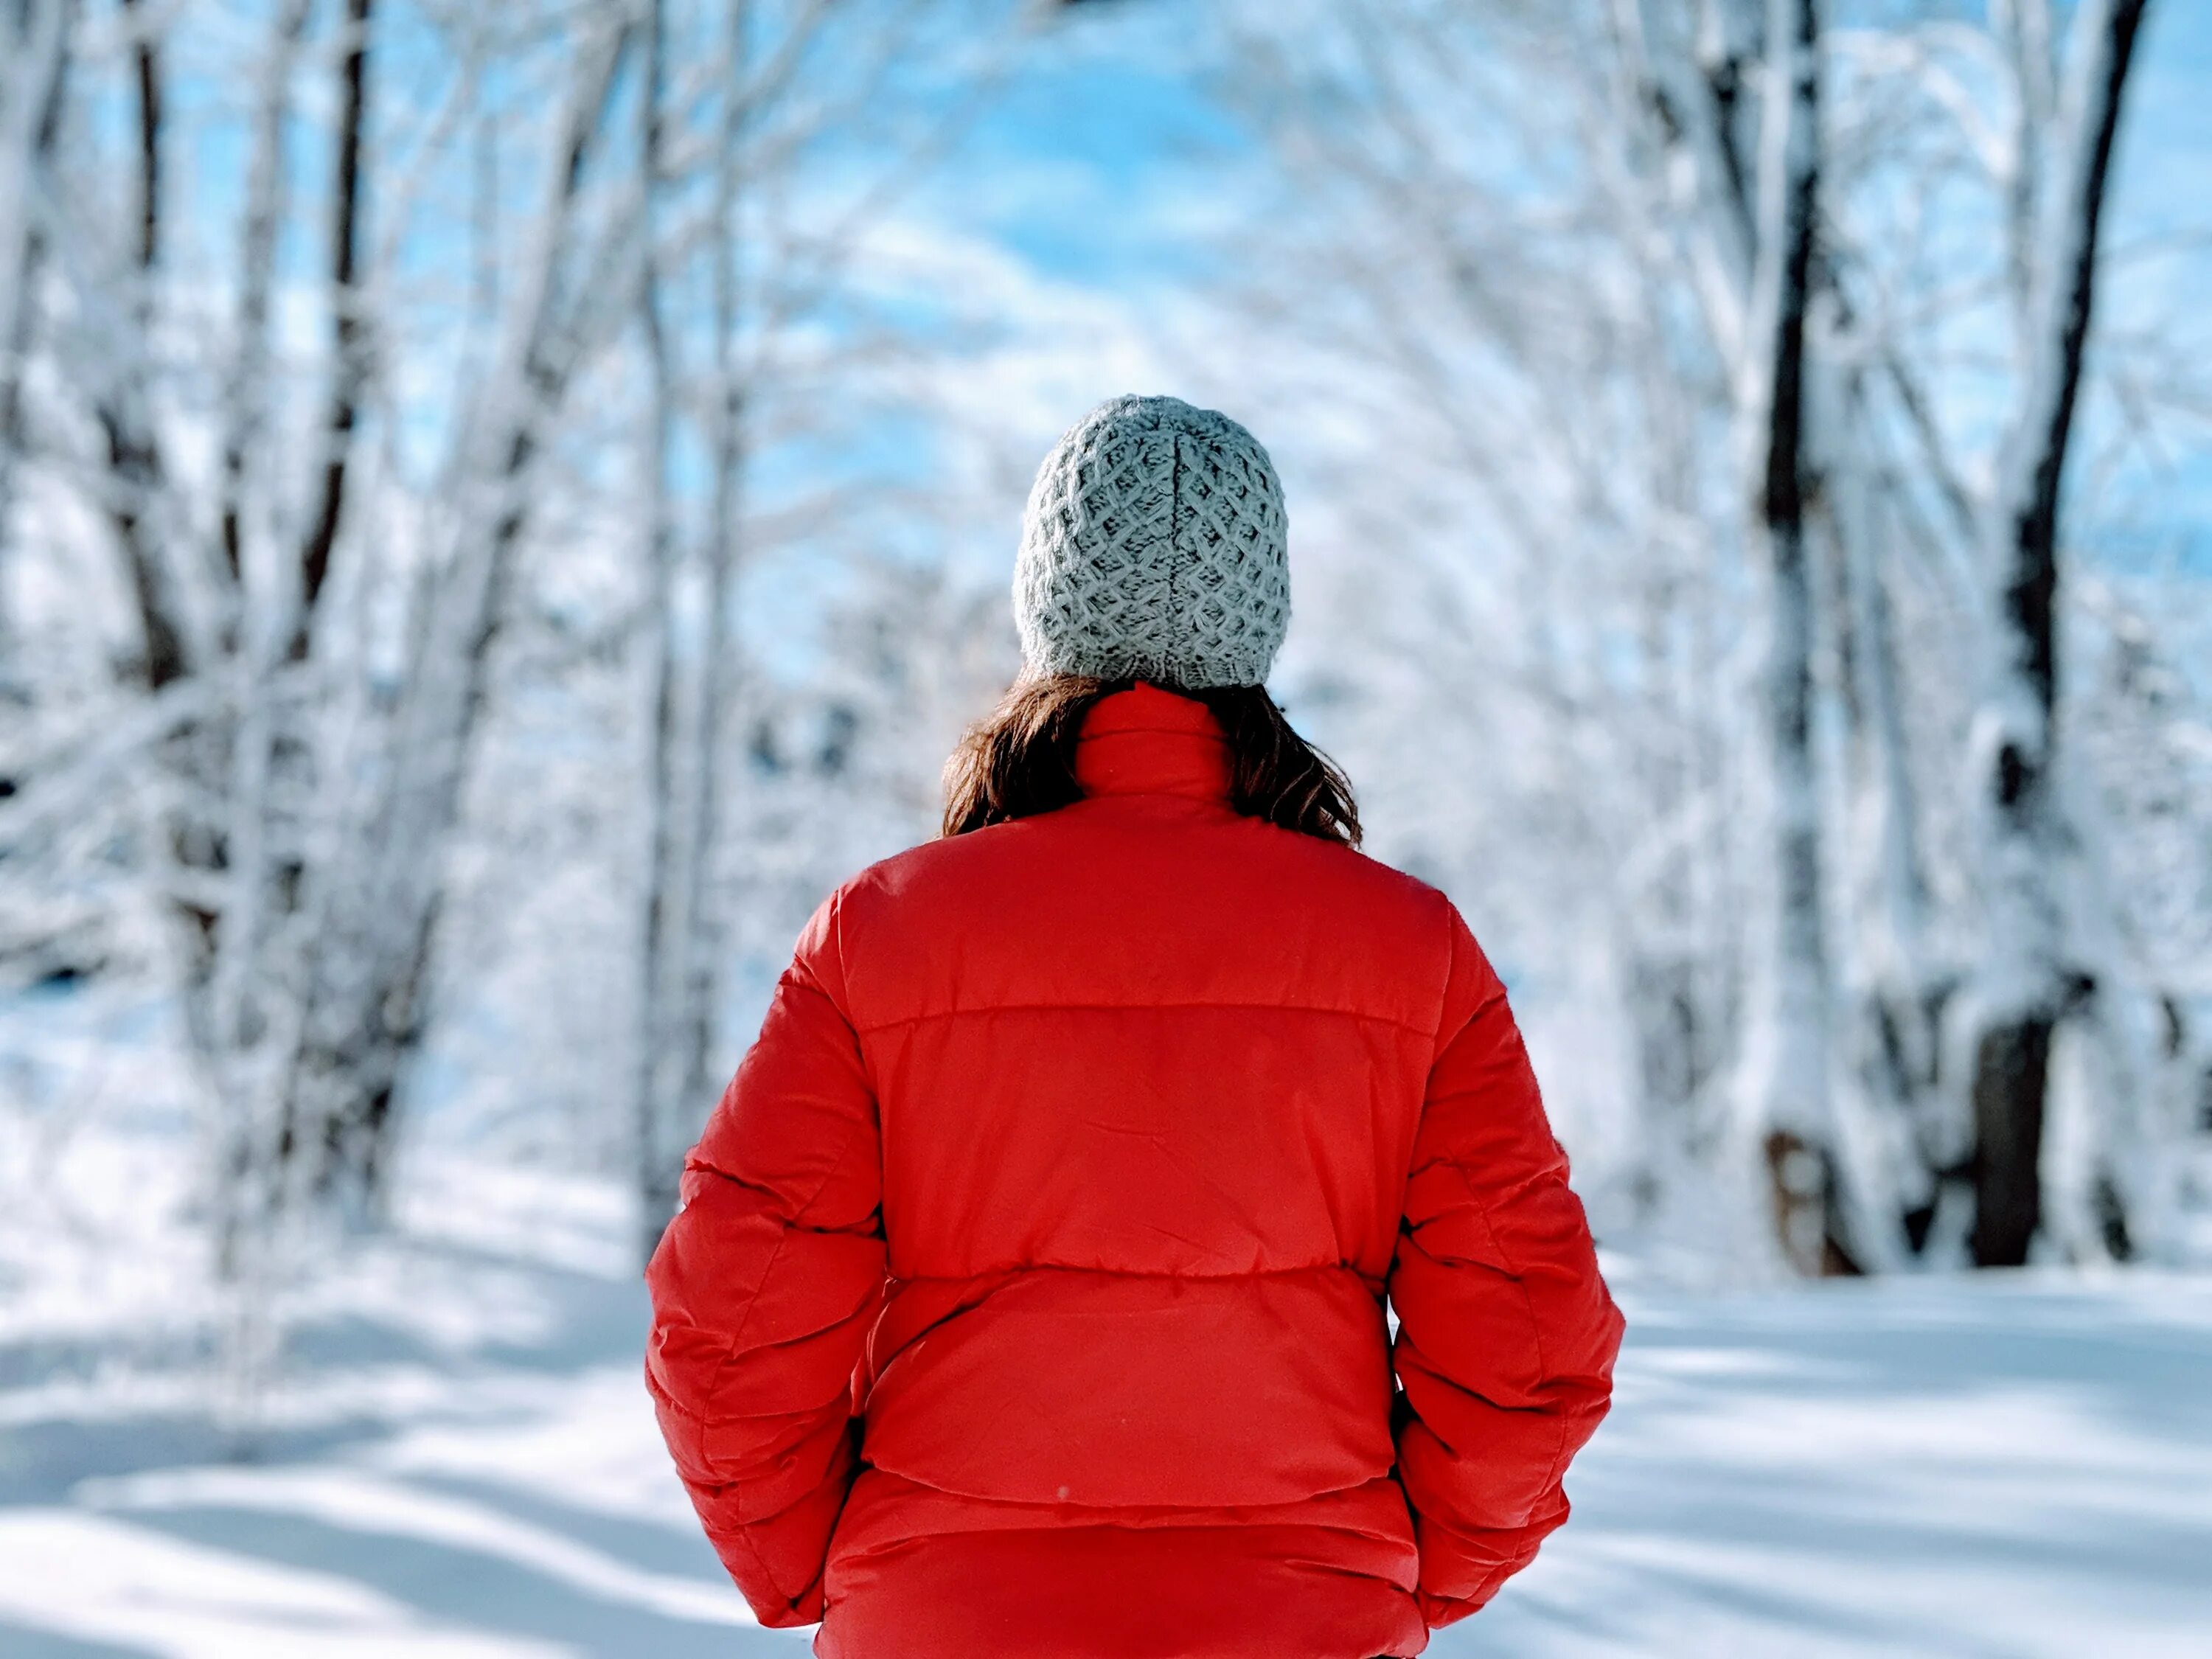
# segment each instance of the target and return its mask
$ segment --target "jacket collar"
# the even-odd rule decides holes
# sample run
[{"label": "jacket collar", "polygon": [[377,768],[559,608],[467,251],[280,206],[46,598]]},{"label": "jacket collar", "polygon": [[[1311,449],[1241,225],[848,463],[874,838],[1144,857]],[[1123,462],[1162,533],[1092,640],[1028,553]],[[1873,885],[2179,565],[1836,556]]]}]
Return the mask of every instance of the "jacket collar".
[{"label": "jacket collar", "polygon": [[1231,779],[1227,739],[1205,702],[1144,683],[1101,697],[1087,713],[1078,740],[1075,766],[1077,781],[1086,796],[1158,793],[1212,800],[1227,799]]}]

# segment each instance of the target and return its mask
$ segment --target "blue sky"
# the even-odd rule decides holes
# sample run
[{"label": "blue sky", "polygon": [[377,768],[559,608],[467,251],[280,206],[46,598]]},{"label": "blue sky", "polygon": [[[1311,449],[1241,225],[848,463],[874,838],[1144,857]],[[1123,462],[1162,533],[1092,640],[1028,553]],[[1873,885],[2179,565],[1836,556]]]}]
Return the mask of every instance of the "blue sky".
[{"label": "blue sky", "polygon": [[[1236,125],[1203,94],[1191,73],[1187,45],[1159,24],[1161,9],[1143,0],[1127,0],[1123,16],[1064,25],[1015,76],[981,122],[945,177],[955,185],[932,205],[1022,257],[1042,276],[1121,290],[1153,286],[1203,272],[1206,259],[1185,232],[1194,204],[1231,187],[1247,145]],[[978,177],[988,179],[988,190],[958,189]]]},{"label": "blue sky", "polygon": [[[916,227],[968,245],[962,258],[997,266],[988,276],[1007,290],[994,323],[1028,337],[983,369],[1023,405],[1016,424],[1039,447],[1097,396],[1127,389],[1184,390],[1176,331],[1202,325],[1204,285],[1223,271],[1222,219],[1257,200],[1256,157],[1200,81],[1191,7],[1165,0],[1121,0],[1055,22],[1013,59],[1008,80],[952,155],[928,177],[907,208]],[[2126,246],[2154,237],[2212,230],[2212,6],[2204,0],[2153,0],[2120,160],[2110,246]],[[2199,451],[2129,471],[2100,510],[2153,542],[2182,532],[2212,550],[2212,461]],[[2173,350],[2197,359],[2212,356],[2212,245],[2181,257],[2131,265],[2106,286],[2107,316],[2186,319]],[[216,124],[185,187],[203,210],[234,211],[238,130]],[[969,559],[1010,562],[1012,523],[959,550]],[[304,142],[294,155],[302,193],[313,194],[326,161],[315,143]],[[380,68],[389,84],[410,78],[404,37]],[[903,459],[927,454],[913,431],[878,434]],[[855,133],[850,161],[864,174],[884,163]],[[310,224],[295,234],[294,258],[319,259]],[[187,63],[182,88],[188,102],[197,82]]]},{"label": "blue sky", "polygon": [[[990,191],[960,190],[969,222],[989,228],[1045,275],[1101,284],[1158,279],[1190,254],[1175,234],[1212,185],[1230,185],[1245,148],[1238,129],[1198,84],[1187,33],[1164,0],[1123,0],[1092,21],[1069,23],[998,100],[947,173],[959,185],[972,185],[978,169],[988,174]],[[2117,210],[2121,227],[2140,233],[2151,226],[2212,228],[2212,6],[2201,0],[2154,0],[2137,55]]]},{"label": "blue sky", "polygon": [[[2191,325],[2173,346],[2203,362],[2212,354],[2212,6],[2201,0],[2153,0],[2140,51],[2139,80],[2133,89],[2132,126],[2124,136],[2114,210],[2114,247],[2155,236],[2195,237],[2194,251],[2117,279],[2112,286],[2124,304],[2136,304]],[[2145,503],[2150,520],[2185,527],[2191,535],[2197,567],[2212,570],[2212,458],[2200,451],[2171,477],[2150,485],[2157,498]]]},{"label": "blue sky", "polygon": [[[992,244],[1041,283],[1088,291],[1127,312],[1140,330],[1147,307],[1174,304],[1217,270],[1218,240],[1199,234],[1220,203],[1247,196],[1238,174],[1255,160],[1194,76],[1187,12],[1162,0],[1125,0],[1066,25],[1021,72],[918,205],[929,218]],[[2119,322],[2151,317],[2197,324],[2173,343],[2178,353],[2212,354],[2212,6],[2203,0],[2154,0],[2139,52],[2108,225],[2108,248],[2193,234],[2200,244],[2185,254],[2133,264],[2107,278],[2103,316]],[[2156,535],[2183,530],[2212,546],[2212,457],[2178,453],[2168,467],[2131,468],[2104,495],[2100,515]]]}]

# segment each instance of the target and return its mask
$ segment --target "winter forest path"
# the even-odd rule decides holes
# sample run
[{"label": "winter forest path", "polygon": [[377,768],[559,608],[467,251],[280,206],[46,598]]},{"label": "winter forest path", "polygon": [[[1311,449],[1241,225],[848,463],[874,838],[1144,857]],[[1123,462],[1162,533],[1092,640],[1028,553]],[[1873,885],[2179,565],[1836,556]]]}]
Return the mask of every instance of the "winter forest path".
[{"label": "winter forest path", "polygon": [[[288,1659],[401,1655],[446,1659],[803,1655],[803,1635],[759,1631],[714,1563],[665,1464],[636,1372],[644,1302],[621,1251],[628,1218],[614,1188],[459,1165],[416,1172],[417,1207],[394,1235],[294,1298],[287,1358],[243,1434],[210,1418],[204,1322],[173,1265],[184,1236],[143,1233],[140,1274],[82,1276],[46,1227],[38,1243],[0,1221],[0,1652],[11,1659]],[[1437,1656],[1922,1656],[1980,1659],[2203,1654],[2212,1619],[2212,1278],[2136,1273],[2098,1281],[2040,1276],[1841,1285],[1773,1293],[1698,1294],[1642,1286],[1616,1263],[1632,1323],[1616,1413],[1569,1483],[1577,1517],[1491,1610],[1436,1639]],[[85,1262],[115,1260],[111,1226],[149,1226],[159,1206],[75,1217]]]}]

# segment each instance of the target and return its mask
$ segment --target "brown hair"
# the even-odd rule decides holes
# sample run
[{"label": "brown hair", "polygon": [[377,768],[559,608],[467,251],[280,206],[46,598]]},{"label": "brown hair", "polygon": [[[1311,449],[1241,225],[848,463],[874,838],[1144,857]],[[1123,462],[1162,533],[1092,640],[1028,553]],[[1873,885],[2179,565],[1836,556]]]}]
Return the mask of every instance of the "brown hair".
[{"label": "brown hair", "polygon": [[[969,729],[945,764],[943,834],[949,836],[1068,805],[1083,796],[1076,777],[1076,747],[1085,718],[1096,702],[1136,682],[1048,674],[1019,678],[988,716]],[[1231,804],[1239,813],[1355,848],[1362,836],[1351,785],[1338,767],[1297,733],[1262,686],[1237,686],[1177,692],[1206,703],[1223,731],[1230,750]]]}]

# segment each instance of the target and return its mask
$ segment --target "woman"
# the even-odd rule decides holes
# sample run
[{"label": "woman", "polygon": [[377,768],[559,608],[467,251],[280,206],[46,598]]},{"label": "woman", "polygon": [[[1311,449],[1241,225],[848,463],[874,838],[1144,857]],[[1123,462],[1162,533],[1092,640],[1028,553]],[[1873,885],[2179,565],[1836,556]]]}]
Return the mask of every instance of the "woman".
[{"label": "woman", "polygon": [[1605,1413],[1620,1328],[1498,978],[1443,895],[1361,855],[1349,787],[1289,726],[1261,686],[1289,616],[1280,488],[1265,451],[1237,422],[1168,398],[1107,403],[1061,439],[1031,492],[1014,589],[1024,676],[950,763],[944,837],[871,867],[831,895],[806,926],[751,1048],[687,1163],[684,1202],[647,1270],[655,1312],[647,1374],[667,1442],[714,1545],[765,1625],[823,1623],[813,1650],[828,1659],[1218,1656],[1339,1659],[1419,1653],[1429,1630],[1476,1611],[1567,1516],[1561,1473]]}]

